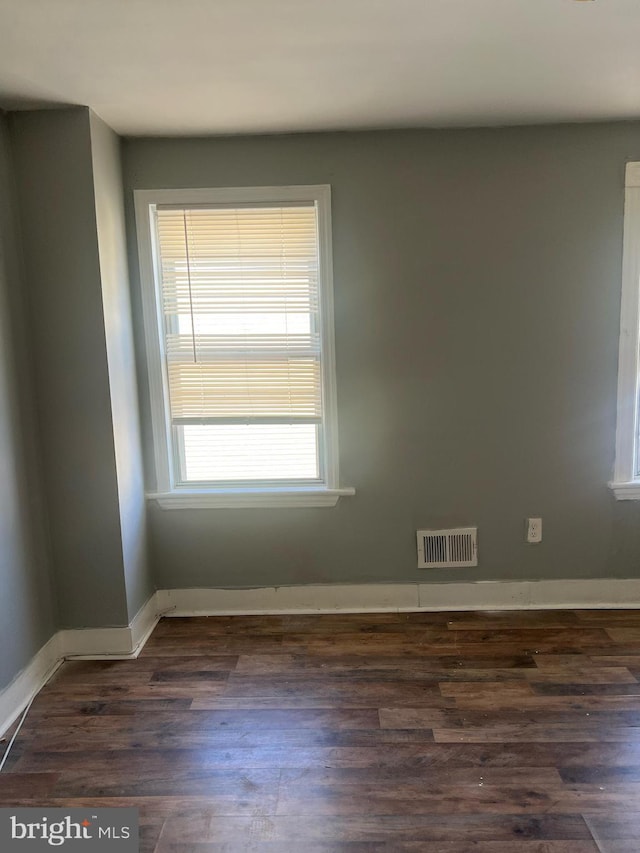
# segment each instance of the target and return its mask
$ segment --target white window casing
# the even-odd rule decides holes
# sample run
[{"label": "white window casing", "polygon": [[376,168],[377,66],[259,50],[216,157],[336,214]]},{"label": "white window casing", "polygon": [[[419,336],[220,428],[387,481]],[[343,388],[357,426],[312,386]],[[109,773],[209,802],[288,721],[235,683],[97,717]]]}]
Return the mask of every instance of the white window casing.
[{"label": "white window casing", "polygon": [[339,486],[331,247],[330,186],[136,190],[135,203],[155,458],[156,490],[148,495],[165,508],[330,506],[355,490]]},{"label": "white window casing", "polygon": [[615,464],[614,477],[610,486],[618,500],[640,500],[640,470],[639,423],[640,384],[639,357],[640,323],[640,162],[630,162],[626,166],[623,253],[620,336],[618,375],[618,393]]}]

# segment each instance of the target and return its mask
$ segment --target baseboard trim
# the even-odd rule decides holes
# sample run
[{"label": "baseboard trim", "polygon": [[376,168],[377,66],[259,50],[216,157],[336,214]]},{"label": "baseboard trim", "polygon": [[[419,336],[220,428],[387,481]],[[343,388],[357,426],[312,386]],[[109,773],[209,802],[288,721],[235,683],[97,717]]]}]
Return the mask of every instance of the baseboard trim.
[{"label": "baseboard trim", "polygon": [[162,615],[162,609],[158,604],[158,595],[156,591],[147,601],[138,612],[132,621],[130,626],[131,634],[132,657],[137,657],[143,648],[157,624]]},{"label": "baseboard trim", "polygon": [[63,662],[59,634],[54,634],[40,649],[26,666],[7,687],[0,691],[0,736],[4,733],[15,721],[35,696]]},{"label": "baseboard trim", "polygon": [[302,614],[348,612],[458,611],[478,610],[608,608],[640,608],[640,579],[587,579],[583,580],[503,581],[482,581],[470,583],[338,584],[233,589],[206,588],[158,590],[157,607],[167,616],[224,615],[243,614],[248,615],[297,613]]},{"label": "baseboard trim", "polygon": [[160,609],[157,605],[157,594],[154,593],[136,615],[129,626],[109,628],[92,628],[72,630],[60,630],[38,651],[27,666],[7,687],[0,691],[0,736],[8,729],[47,682],[63,662],[68,659],[88,659],[97,660],[132,659],[138,656],[160,617]]},{"label": "baseboard trim", "polygon": [[107,658],[132,657],[132,648],[131,627],[125,627],[76,629],[60,631],[62,652],[64,659]]},{"label": "baseboard trim", "polygon": [[64,659],[133,659],[137,657],[160,618],[156,592],[154,593],[137,613],[129,626],[106,628],[76,629],[60,631]]}]

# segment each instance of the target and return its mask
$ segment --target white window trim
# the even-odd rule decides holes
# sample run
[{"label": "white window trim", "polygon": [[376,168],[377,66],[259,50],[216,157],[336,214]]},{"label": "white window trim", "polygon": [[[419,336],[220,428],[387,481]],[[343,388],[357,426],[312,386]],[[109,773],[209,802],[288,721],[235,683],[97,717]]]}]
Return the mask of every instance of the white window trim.
[{"label": "white window trim", "polygon": [[[157,501],[163,509],[177,508],[334,506],[341,496],[355,494],[354,488],[339,488],[339,457],[335,360],[331,225],[331,190],[329,185],[296,186],[136,190],[134,197],[152,423],[156,480],[156,490],[148,493],[146,498]],[[157,293],[159,277],[155,267],[156,251],[152,212],[153,206],[164,204],[208,204],[293,203],[311,201],[317,202],[319,239],[320,293],[322,315],[323,409],[325,468],[326,485],[296,488],[284,483],[282,487],[213,488],[209,489],[183,487],[175,484],[170,436],[170,417],[168,409],[168,388],[163,347],[162,320]]]},{"label": "white window trim", "polygon": [[618,374],[618,393],[615,468],[613,481],[609,484],[617,500],[640,500],[640,477],[638,473],[639,456],[638,427],[638,409],[640,382],[639,346],[640,332],[640,162],[631,162],[626,165],[623,253],[620,336]]},{"label": "white window trim", "polygon": [[164,509],[239,508],[258,508],[262,507],[281,508],[308,507],[328,507],[335,506],[341,496],[350,496],[355,494],[355,488],[330,489],[317,487],[319,488],[281,489],[192,490],[178,490],[168,493],[153,492],[147,494],[147,498],[156,501]]}]

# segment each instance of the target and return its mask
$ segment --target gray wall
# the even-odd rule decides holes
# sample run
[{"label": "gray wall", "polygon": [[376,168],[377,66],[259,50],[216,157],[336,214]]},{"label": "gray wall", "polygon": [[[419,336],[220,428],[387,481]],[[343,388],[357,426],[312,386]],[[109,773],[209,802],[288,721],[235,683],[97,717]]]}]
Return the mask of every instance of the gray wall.
[{"label": "gray wall", "polygon": [[118,488],[101,287],[101,274],[96,220],[89,110],[82,109],[15,113],[10,117],[24,253],[36,383],[36,393],[46,499],[49,512],[52,552],[58,595],[61,627],[86,627],[128,624],[128,614],[122,550]]},{"label": "gray wall", "polygon": [[119,137],[92,112],[90,118],[92,160],[104,322],[108,367],[118,495],[128,613],[130,621],[154,590],[147,559],[146,513],[132,324],[131,319],[130,292],[127,262]]},{"label": "gray wall", "polygon": [[54,632],[56,623],[55,602],[48,559],[46,523],[41,498],[41,485],[38,474],[38,451],[32,397],[32,379],[24,312],[21,259],[18,230],[13,206],[14,190],[11,155],[6,116],[0,112],[0,508],[0,689],[7,685]]},{"label": "gray wall", "polygon": [[[640,124],[612,124],[481,130],[387,132],[222,139],[130,139],[124,145],[124,172],[138,340],[142,338],[132,206],[134,188],[328,183],[332,185],[337,365],[342,484],[356,486],[357,496],[341,500],[336,509],[168,511],[150,508],[150,537],[158,587],[235,586],[338,582],[640,576],[640,504],[616,504],[606,485],[613,471],[625,160],[640,159]],[[478,524],[480,564],[477,569],[421,572],[416,569],[415,529]],[[524,543],[524,517],[544,518],[544,542],[537,547]],[[146,465],[151,472],[149,405],[141,373]]]}]

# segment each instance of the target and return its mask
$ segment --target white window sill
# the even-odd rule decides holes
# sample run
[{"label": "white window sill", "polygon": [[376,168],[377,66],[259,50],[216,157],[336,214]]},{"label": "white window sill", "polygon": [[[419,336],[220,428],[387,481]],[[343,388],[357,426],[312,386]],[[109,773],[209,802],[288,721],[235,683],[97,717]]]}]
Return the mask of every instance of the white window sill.
[{"label": "white window sill", "polygon": [[311,488],[289,489],[257,489],[216,491],[212,490],[177,490],[165,493],[147,493],[147,499],[154,500],[164,509],[249,508],[269,507],[274,508],[307,507],[331,507],[336,505],[340,497],[355,495],[355,488],[348,487],[339,489]]},{"label": "white window sill", "polygon": [[613,482],[609,483],[609,487],[613,492],[617,500],[640,500],[640,480],[636,481],[622,482]]}]

